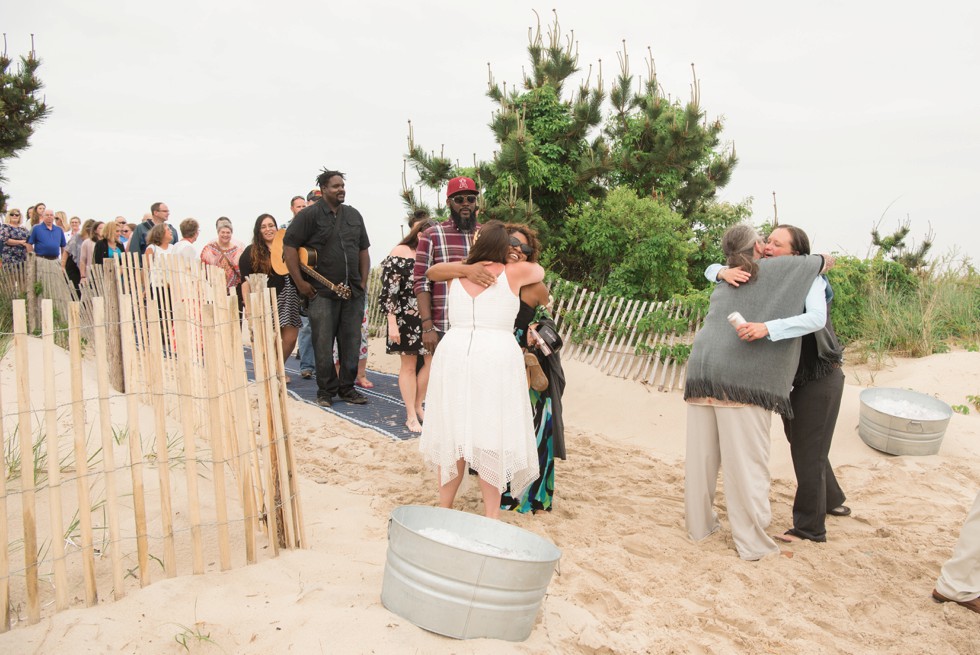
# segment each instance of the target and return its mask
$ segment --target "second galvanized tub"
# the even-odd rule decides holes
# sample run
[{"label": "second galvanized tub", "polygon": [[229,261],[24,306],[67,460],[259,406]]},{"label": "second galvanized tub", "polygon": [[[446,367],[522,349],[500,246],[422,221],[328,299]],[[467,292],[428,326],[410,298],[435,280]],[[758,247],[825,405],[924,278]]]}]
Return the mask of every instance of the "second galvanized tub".
[{"label": "second galvanized tub", "polygon": [[930,455],[938,453],[952,413],[950,406],[944,402],[925,394],[909,390],[893,388],[875,388],[862,391],[860,395],[861,402],[859,425],[859,435],[866,444],[880,451],[895,455]]},{"label": "second galvanized tub", "polygon": [[551,542],[529,531],[484,517],[443,508],[404,505],[394,510],[389,521],[389,539],[381,602],[392,612],[427,630],[454,638],[492,638],[521,642],[530,635],[543,598],[561,553]]}]

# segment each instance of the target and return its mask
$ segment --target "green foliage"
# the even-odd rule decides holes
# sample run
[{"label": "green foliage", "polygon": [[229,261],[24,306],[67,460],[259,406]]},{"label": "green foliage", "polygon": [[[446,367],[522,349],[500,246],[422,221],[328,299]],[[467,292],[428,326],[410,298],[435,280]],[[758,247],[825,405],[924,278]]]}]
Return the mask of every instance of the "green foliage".
[{"label": "green foliage", "polygon": [[610,175],[613,184],[625,184],[641,195],[649,195],[662,200],[692,223],[714,197],[717,189],[726,185],[737,162],[734,147],[722,153],[720,136],[723,128],[722,119],[708,120],[700,104],[700,84],[694,75],[691,96],[685,104],[665,97],[657,79],[653,55],[648,55],[646,80],[637,85],[629,68],[629,56],[625,50],[619,54],[620,72],[613,86],[610,96],[614,112],[604,129],[610,140],[612,167]]},{"label": "green foliage", "polygon": [[865,356],[880,359],[887,353],[916,357],[947,351],[951,343],[971,344],[980,340],[980,276],[969,266],[945,267],[933,266],[916,274],[908,271],[901,263],[882,259],[860,260],[850,257],[840,257],[829,276],[835,294],[832,315],[836,331],[842,342],[856,345],[859,352]]},{"label": "green foliage", "polygon": [[974,407],[977,411],[980,411],[980,394],[975,395],[967,395],[966,398]]},{"label": "green foliage", "polygon": [[840,256],[828,274],[834,293],[832,316],[837,336],[845,343],[861,339],[871,298],[875,291],[879,292],[877,296],[893,296],[898,299],[917,293],[921,280],[898,263],[878,258],[870,260],[861,260],[851,256]]},{"label": "green foliage", "polygon": [[[39,95],[43,85],[36,73],[41,63],[32,49],[27,57],[21,56],[19,68],[15,71],[11,71],[12,60],[4,50],[0,55],[0,182],[6,181],[4,174],[6,160],[17,156],[18,152],[28,147],[30,138],[34,132],[35,125],[44,120],[50,110]],[[0,188],[0,211],[6,211],[6,196]]]},{"label": "green foliage", "polygon": [[877,257],[889,258],[909,271],[919,270],[927,265],[926,256],[932,246],[935,234],[930,230],[916,249],[905,242],[911,231],[910,222],[907,218],[891,235],[882,236],[879,230],[880,221],[872,230],[872,244],[878,248]]},{"label": "green foliage", "polygon": [[955,412],[964,415],[968,415],[970,410],[968,406],[964,405],[951,405],[951,409]]},{"label": "green foliage", "polygon": [[[621,71],[611,92],[612,110],[604,117],[605,88],[600,74],[593,78],[591,68],[575,89],[569,89],[571,76],[580,71],[574,38],[562,32],[556,16],[544,35],[539,22],[528,47],[530,63],[520,88],[502,86],[490,75],[488,97],[497,105],[489,126],[498,145],[491,162],[474,162],[471,175],[484,190],[481,218],[527,223],[538,230],[545,251],[542,263],[559,265],[559,274],[575,282],[606,285],[609,293],[642,298],[662,298],[706,285],[700,271],[717,257],[720,232],[749,213],[748,205],[715,204],[715,191],[727,184],[736,161],[734,149],[721,146],[722,121],[706,119],[696,78],[688,102],[669,101],[658,84],[651,57],[646,81],[638,80],[629,72],[628,54],[620,53]],[[420,187],[440,192],[450,178],[467,173],[443,153],[428,152],[416,144],[410,127],[408,161],[418,175]],[[644,216],[626,221],[616,214],[629,190],[634,203],[642,199]],[[402,197],[410,210],[423,207],[420,197],[405,182]],[[625,222],[629,235],[609,234]],[[605,198],[620,191],[618,201]]]},{"label": "green foliage", "polygon": [[621,187],[611,191],[605,200],[595,200],[571,207],[562,233],[547,250],[544,260],[550,268],[563,277],[579,280],[591,287],[600,288],[612,295],[648,299],[666,299],[673,293],[687,290],[687,259],[694,249],[692,233],[682,218],[664,205],[649,198],[640,198],[629,188]]}]

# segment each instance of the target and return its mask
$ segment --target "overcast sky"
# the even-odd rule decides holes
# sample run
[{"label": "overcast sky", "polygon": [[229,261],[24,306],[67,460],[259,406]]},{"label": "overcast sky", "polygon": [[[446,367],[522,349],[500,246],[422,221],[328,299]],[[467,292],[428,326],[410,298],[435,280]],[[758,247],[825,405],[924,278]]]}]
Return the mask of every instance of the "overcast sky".
[{"label": "overcast sky", "polygon": [[248,241],[255,218],[265,211],[285,221],[290,196],[308,193],[321,166],[347,172],[347,201],[365,216],[376,264],[398,240],[406,212],[399,197],[408,120],[412,119],[417,142],[467,162],[491,157],[494,143],[487,125],[494,105],[485,97],[488,61],[498,81],[520,82],[535,7],[546,26],[556,5],[563,30],[574,30],[583,72],[601,59],[606,81],[618,72],[617,54],[625,38],[634,73],[643,74],[646,48],[652,49],[661,86],[673,96],[687,99],[694,62],[707,115],[725,118],[724,138],[735,142],[740,162],[720,199],[736,202],[753,196],[754,222],[772,219],[772,192],[777,194],[779,220],[806,228],[817,249],[868,255],[871,228],[883,215],[882,230],[890,231],[908,217],[917,241],[933,226],[939,254],[952,248],[980,260],[980,88],[978,84],[980,5],[974,2],[766,2],[553,2],[546,5],[510,0],[479,3],[415,2],[139,2],[7,2],[1,17],[10,55],[26,54],[33,32],[51,114],[19,158],[9,161],[5,191],[21,210],[40,200],[71,215],[104,219],[121,214],[135,221],[158,199],[169,203],[172,222],[195,216],[211,237],[217,216],[231,216],[238,237]]}]

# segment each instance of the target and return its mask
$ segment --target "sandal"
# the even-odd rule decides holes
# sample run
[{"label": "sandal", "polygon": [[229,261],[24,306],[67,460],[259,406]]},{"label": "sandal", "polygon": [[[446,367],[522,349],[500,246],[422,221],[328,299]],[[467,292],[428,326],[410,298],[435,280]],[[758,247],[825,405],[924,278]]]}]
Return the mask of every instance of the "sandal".
[{"label": "sandal", "polygon": [[536,356],[532,353],[525,353],[524,355],[529,387],[537,391],[542,392],[548,388],[549,381],[542,368]]}]

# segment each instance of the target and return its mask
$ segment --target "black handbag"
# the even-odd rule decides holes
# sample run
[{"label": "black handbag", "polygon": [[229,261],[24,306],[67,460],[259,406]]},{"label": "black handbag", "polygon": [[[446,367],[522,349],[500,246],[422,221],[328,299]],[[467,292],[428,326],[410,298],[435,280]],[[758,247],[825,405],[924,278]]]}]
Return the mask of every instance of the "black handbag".
[{"label": "black handbag", "polygon": [[558,352],[562,346],[563,342],[557,331],[548,325],[544,324],[540,324],[536,330],[538,336],[552,353]]}]

